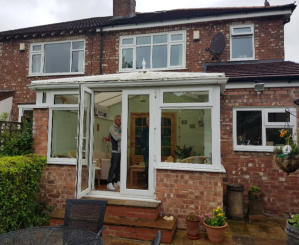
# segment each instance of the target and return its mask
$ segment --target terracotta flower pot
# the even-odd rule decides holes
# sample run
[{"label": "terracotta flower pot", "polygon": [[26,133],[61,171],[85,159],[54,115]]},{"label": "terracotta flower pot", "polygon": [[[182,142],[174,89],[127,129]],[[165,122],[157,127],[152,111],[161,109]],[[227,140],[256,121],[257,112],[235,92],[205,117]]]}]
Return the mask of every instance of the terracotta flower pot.
[{"label": "terracotta flower pot", "polygon": [[200,223],[199,219],[198,221],[193,221],[186,219],[187,233],[187,237],[192,240],[199,239],[200,237]]},{"label": "terracotta flower pot", "polygon": [[208,237],[210,241],[216,243],[221,242],[224,238],[225,230],[227,226],[227,224],[226,222],[224,226],[211,226],[207,224],[204,221],[204,226],[205,226]]}]

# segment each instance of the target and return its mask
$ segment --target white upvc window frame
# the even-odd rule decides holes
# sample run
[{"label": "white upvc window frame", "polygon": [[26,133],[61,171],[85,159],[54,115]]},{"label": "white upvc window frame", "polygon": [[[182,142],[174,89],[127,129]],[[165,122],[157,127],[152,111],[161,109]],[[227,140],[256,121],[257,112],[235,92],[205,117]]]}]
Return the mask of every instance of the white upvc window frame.
[{"label": "white upvc window frame", "polygon": [[[29,70],[29,76],[47,76],[68,75],[72,75],[85,74],[85,65],[86,43],[84,39],[77,39],[75,40],[54,41],[52,42],[45,42],[31,43],[30,46]],[[70,68],[69,72],[45,73],[43,72],[44,64],[44,46],[48,44],[56,44],[58,43],[71,43],[70,48]],[[81,72],[73,72],[71,71],[72,67],[72,53],[75,51],[82,51],[84,52],[83,59],[83,71]],[[40,71],[38,72],[32,72],[32,59],[33,55],[35,55],[37,54],[41,55],[41,60]],[[82,49],[74,49],[72,48],[73,42],[81,42],[83,41],[84,43],[84,48]],[[34,51],[33,48],[34,46],[38,46],[40,45],[41,46],[41,50]]]},{"label": "white upvc window frame", "polygon": [[[185,30],[181,30],[183,31],[165,32],[145,34],[134,35],[122,36],[120,37],[119,48],[119,71],[121,72],[142,71],[142,69],[136,69],[136,48],[139,47],[151,47],[150,63],[151,67],[145,69],[153,71],[158,70],[168,70],[185,69],[186,67],[186,39],[187,39]],[[167,45],[167,67],[163,68],[152,68],[152,55],[153,51],[152,51],[154,46],[159,46],[161,45]],[[177,66],[171,66],[170,63],[170,56],[171,46],[175,46],[173,45],[182,45],[182,64]],[[122,51],[123,49],[127,49],[132,47],[133,51],[133,67],[131,68],[122,68]],[[153,36],[157,36],[155,35],[168,35],[168,39],[167,43],[162,43],[154,44],[153,41]],[[151,38],[151,42],[150,44],[138,45],[136,43],[136,38],[141,37],[146,37],[146,36]],[[171,40],[171,35],[175,35],[176,34],[182,34],[183,37],[182,40],[178,40],[174,41]],[[123,39],[130,39],[132,38],[133,40],[133,44],[122,44]]]},{"label": "white upvc window frame", "polygon": [[[242,151],[265,152],[273,152],[277,146],[266,146],[266,128],[292,128],[293,132],[293,137],[295,141],[297,140],[296,131],[296,108],[269,108],[271,107],[263,108],[255,107],[245,108],[239,107],[241,108],[233,108],[233,147],[234,151]],[[237,145],[237,111],[261,111],[262,117],[262,145]],[[286,123],[287,122],[268,122],[268,113],[279,113],[287,111],[291,113],[290,118],[290,122]]]},{"label": "white upvc window frame", "polygon": [[[198,87],[191,87],[169,88],[160,90],[159,101],[159,105],[157,113],[160,117],[157,117],[156,128],[158,137],[157,138],[157,143],[155,151],[158,155],[153,158],[157,158],[156,168],[158,169],[181,170],[185,171],[220,172],[225,172],[225,170],[221,163],[221,158],[220,131],[220,90],[219,86],[202,86]],[[179,163],[161,162],[161,124],[162,110],[164,109],[200,109],[211,109],[211,121],[212,145],[212,164]],[[163,103],[163,92],[200,92],[203,91],[209,91],[209,102],[187,103]]]},{"label": "white upvc window frame", "polygon": [[[255,40],[254,29],[254,24],[244,24],[242,25],[231,25],[230,28],[230,60],[233,61],[251,60],[254,60],[255,58],[255,43],[254,38]],[[251,36],[252,38],[252,51],[253,49],[252,57],[240,58],[233,58],[232,55],[232,50],[233,46],[232,45],[232,41],[233,37],[241,37],[244,36]],[[251,30],[251,32],[239,34],[235,34],[234,31],[235,28],[248,28],[248,26]]]},{"label": "white upvc window frame", "polygon": [[60,91],[48,92],[47,95],[49,112],[48,129],[48,137],[47,158],[47,163],[50,164],[71,165],[76,165],[77,163],[77,158],[55,158],[51,157],[52,133],[52,125],[53,111],[58,110],[77,110],[79,114],[79,104],[54,104],[54,99],[55,95],[78,95],[79,98],[79,95],[78,90],[75,90],[71,91]]}]

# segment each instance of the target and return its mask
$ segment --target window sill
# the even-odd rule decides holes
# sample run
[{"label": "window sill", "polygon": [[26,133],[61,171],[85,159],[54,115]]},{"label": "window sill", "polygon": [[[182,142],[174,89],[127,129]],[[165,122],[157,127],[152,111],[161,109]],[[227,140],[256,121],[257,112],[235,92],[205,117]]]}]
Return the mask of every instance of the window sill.
[{"label": "window sill", "polygon": [[226,171],[223,165],[219,164],[215,165],[217,164],[211,165],[213,164],[186,164],[176,163],[160,162],[162,163],[158,163],[155,167],[155,169],[172,170],[187,171],[206,172],[222,173],[226,173]]},{"label": "window sill", "polygon": [[28,77],[40,77],[55,76],[65,76],[80,75],[85,75],[85,73],[83,72],[74,72],[70,73],[57,73],[41,74],[29,74]]},{"label": "window sill", "polygon": [[257,60],[253,57],[251,58],[232,58],[228,61],[233,61],[231,62],[238,61],[250,61]]},{"label": "window sill", "polygon": [[253,152],[273,152],[275,148],[274,146],[235,146],[233,150],[236,151]]},{"label": "window sill", "polygon": [[144,69],[120,69],[119,72],[120,73],[138,72],[149,71],[167,71],[180,70],[184,70],[188,69],[184,66],[185,67],[178,67],[166,68],[148,69],[142,70]]},{"label": "window sill", "polygon": [[77,163],[77,162],[76,158],[52,158],[47,160],[47,164],[52,165],[76,165]]}]

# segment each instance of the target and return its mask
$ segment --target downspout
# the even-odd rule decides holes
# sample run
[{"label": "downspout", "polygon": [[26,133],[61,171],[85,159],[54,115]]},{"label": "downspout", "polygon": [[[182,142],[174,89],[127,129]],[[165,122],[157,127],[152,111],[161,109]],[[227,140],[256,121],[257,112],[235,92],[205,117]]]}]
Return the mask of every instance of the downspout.
[{"label": "downspout", "polygon": [[103,61],[103,35],[104,37],[103,33],[103,29],[104,28],[100,27],[100,73],[98,74],[102,75],[103,71],[103,63],[102,65]]}]

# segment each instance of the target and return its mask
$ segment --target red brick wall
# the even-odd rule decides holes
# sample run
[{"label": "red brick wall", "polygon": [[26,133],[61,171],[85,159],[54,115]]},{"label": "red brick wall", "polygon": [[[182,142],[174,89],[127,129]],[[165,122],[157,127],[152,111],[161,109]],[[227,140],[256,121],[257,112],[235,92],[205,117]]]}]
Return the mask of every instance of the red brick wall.
[{"label": "red brick wall", "polygon": [[218,206],[222,206],[223,200],[223,174],[186,171],[157,170],[156,177],[156,190],[157,200],[161,200],[162,204],[161,211],[162,215],[174,215],[178,220],[178,228],[185,228],[185,217],[191,212],[195,213],[199,215],[211,214],[213,209],[214,209]]},{"label": "red brick wall", "polygon": [[[253,89],[231,90],[226,90],[222,97],[221,110],[221,145],[222,163],[227,171],[227,175],[225,181],[226,184],[234,184],[239,183],[245,186],[244,199],[246,202],[248,189],[253,185],[259,186],[265,195],[265,208],[268,213],[281,215],[290,212],[299,212],[299,171],[288,175],[276,167],[272,161],[273,153],[257,152],[233,151],[233,107],[296,107],[293,102],[299,96],[299,92],[298,88],[265,88],[264,92],[258,95]],[[299,111],[297,106],[297,116]]]}]

